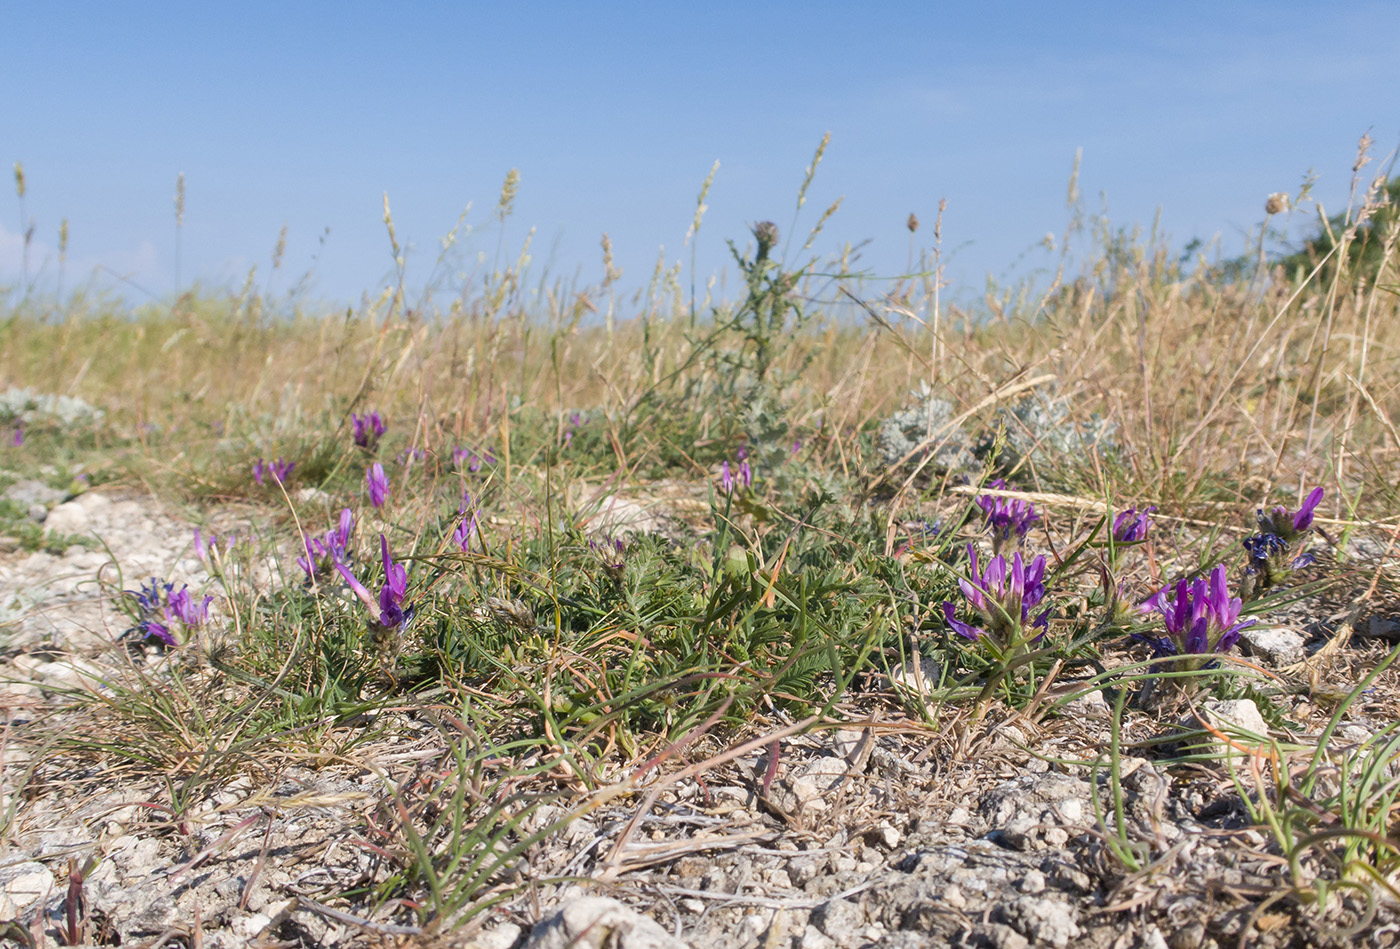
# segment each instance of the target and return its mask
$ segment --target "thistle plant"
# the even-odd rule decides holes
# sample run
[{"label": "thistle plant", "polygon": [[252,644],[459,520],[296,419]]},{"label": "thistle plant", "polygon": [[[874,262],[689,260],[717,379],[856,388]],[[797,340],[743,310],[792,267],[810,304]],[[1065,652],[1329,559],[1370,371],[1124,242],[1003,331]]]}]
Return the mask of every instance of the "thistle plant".
[{"label": "thistle plant", "polygon": [[1226,565],[1220,564],[1211,571],[1208,578],[1182,579],[1156,593],[1142,604],[1142,612],[1157,612],[1162,617],[1163,631],[1161,635],[1134,633],[1133,639],[1147,643],[1158,658],[1175,658],[1177,669],[1197,670],[1209,664],[1215,655],[1226,653],[1238,642],[1241,631],[1254,623],[1253,619],[1239,620],[1243,600],[1229,597]]},{"label": "thistle plant", "polygon": [[1266,513],[1262,508],[1256,512],[1256,519],[1261,531],[1242,540],[1249,557],[1249,563],[1241,586],[1243,597],[1251,599],[1269,589],[1286,583],[1294,572],[1315,562],[1314,554],[1302,550],[1313,527],[1314,513],[1324,494],[1322,486],[1309,493],[1296,512],[1278,505]]},{"label": "thistle plant", "polygon": [[1027,565],[1018,550],[1009,562],[1000,554],[993,557],[982,571],[974,546],[969,543],[967,547],[970,563],[968,578],[959,578],[958,583],[968,603],[976,612],[978,625],[957,620],[955,603],[944,602],[943,609],[946,620],[954,631],[969,640],[986,644],[993,652],[1002,657],[1042,635],[1048,624],[1049,608],[1030,620],[1031,610],[1043,601],[1046,591],[1044,580],[1046,562],[1044,556],[1038,556]]},{"label": "thistle plant", "polygon": [[387,426],[379,412],[375,410],[364,416],[351,412],[353,444],[372,453],[377,450],[378,442],[387,430]]},{"label": "thistle plant", "polygon": [[[1000,554],[1003,546],[1014,538],[1019,548],[1029,530],[1041,519],[1031,502],[989,494],[978,497],[976,503],[987,515],[987,527],[991,530],[994,553]],[[1007,490],[1007,483],[1002,478],[991,482],[988,487],[997,490]]]}]

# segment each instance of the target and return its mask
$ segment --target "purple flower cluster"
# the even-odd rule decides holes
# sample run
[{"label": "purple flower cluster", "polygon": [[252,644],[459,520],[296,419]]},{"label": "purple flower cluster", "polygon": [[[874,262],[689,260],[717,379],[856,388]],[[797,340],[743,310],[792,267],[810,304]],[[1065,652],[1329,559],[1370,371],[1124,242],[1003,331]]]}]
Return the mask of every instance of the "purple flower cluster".
[{"label": "purple flower cluster", "polygon": [[401,452],[397,457],[397,461],[401,466],[409,467],[416,462],[420,462],[427,459],[427,450],[421,447],[410,447]]},{"label": "purple flower cluster", "polygon": [[1298,510],[1294,513],[1282,506],[1277,506],[1267,513],[1261,509],[1257,511],[1256,516],[1261,532],[1274,535],[1289,544],[1312,529],[1314,514],[1324,495],[1324,489],[1319,486],[1309,493]]},{"label": "purple flower cluster", "polygon": [[[1021,499],[1013,499],[990,494],[978,497],[976,503],[987,516],[987,526],[991,529],[994,551],[1000,553],[1002,546],[1014,538],[1018,546],[1040,517],[1031,503]],[[1007,490],[1007,484],[1004,479],[996,479],[987,486],[995,490]]]},{"label": "purple flower cluster", "polygon": [[329,575],[334,569],[336,565],[349,563],[348,545],[353,527],[353,515],[349,507],[341,511],[337,527],[327,532],[320,538],[304,537],[305,556],[297,558],[296,563],[307,575],[308,580],[313,580],[319,575]]},{"label": "purple flower cluster", "polygon": [[563,435],[564,448],[570,447],[576,431],[583,425],[584,421],[583,416],[578,412],[573,412],[569,415],[567,426]]},{"label": "purple flower cluster", "polygon": [[[203,535],[200,529],[196,528],[193,533],[193,550],[197,559],[207,567],[211,566],[211,561],[216,563],[221,556],[218,546],[218,537],[211,531],[207,536]],[[236,541],[236,537],[230,535],[225,537],[222,556],[226,556],[233,551]]]},{"label": "purple flower cluster", "polygon": [[275,462],[265,463],[263,458],[259,457],[253,467],[253,478],[260,487],[265,484],[264,480],[265,474],[271,474],[276,483],[281,484],[285,483],[290,476],[295,466],[293,462],[285,462],[280,456]]},{"label": "purple flower cluster", "polygon": [[[1045,595],[1044,579],[1046,564],[1044,556],[1038,556],[1027,566],[1018,550],[1009,564],[1003,555],[996,555],[981,571],[975,548],[970,543],[967,548],[970,561],[969,578],[959,578],[959,585],[969,604],[977,611],[981,627],[957,620],[955,604],[946,601],[943,605],[944,615],[951,627],[967,639],[976,641],[986,636],[999,648],[1003,649],[1021,643],[1027,638],[1025,630],[1030,611],[1042,601]],[[1044,630],[1048,624],[1049,612],[1048,608],[1029,623],[1030,628]]]},{"label": "purple flower cluster", "polygon": [[364,417],[352,412],[351,417],[354,444],[372,452],[376,450],[379,440],[387,430],[387,426],[379,412],[375,409]]},{"label": "purple flower cluster", "polygon": [[1112,524],[1112,535],[1115,542],[1120,544],[1135,543],[1145,540],[1152,523],[1150,515],[1158,509],[1154,506],[1150,506],[1140,512],[1135,508],[1128,508],[1117,515]]},{"label": "purple flower cluster", "polygon": [[474,474],[480,472],[483,465],[495,465],[497,460],[489,450],[479,454],[474,451],[459,446],[453,449],[452,456],[454,466],[460,471],[466,471]]},{"label": "purple flower cluster", "polygon": [[22,422],[17,422],[13,431],[10,437],[10,442],[12,446],[19,447],[23,445],[24,439],[24,426]]},{"label": "purple flower cluster", "polygon": [[176,624],[186,638],[190,630],[198,628],[207,622],[211,596],[206,596],[201,603],[191,595],[186,585],[176,592],[171,583],[152,577],[149,586],[143,584],[139,591],[125,591],[136,600],[138,616],[135,628],[143,637],[156,639],[170,647],[179,646],[183,639],[175,634]]},{"label": "purple flower cluster", "polygon": [[1300,569],[1314,562],[1314,555],[1301,551],[1302,543],[1312,529],[1315,510],[1323,498],[1323,487],[1317,487],[1307,495],[1299,509],[1295,513],[1282,506],[1277,506],[1267,513],[1260,508],[1256,515],[1261,532],[1244,539],[1242,543],[1250,557],[1245,582],[1245,595],[1250,596],[1286,582],[1293,571]]},{"label": "purple flower cluster", "polygon": [[722,491],[726,494],[733,494],[737,486],[746,489],[752,488],[753,474],[748,461],[748,450],[742,446],[736,451],[736,468],[732,469],[728,460],[724,461],[721,466],[720,481]]},{"label": "purple flower cluster", "polygon": [[452,541],[455,547],[464,553],[470,553],[470,539],[477,530],[478,526],[477,520],[478,514],[469,492],[464,491],[463,499],[459,507],[458,513],[462,516],[452,534]]},{"label": "purple flower cluster", "polygon": [[1142,604],[1143,612],[1158,612],[1163,619],[1165,634],[1160,637],[1134,633],[1134,638],[1148,643],[1158,657],[1181,656],[1205,656],[1228,652],[1238,640],[1241,631],[1254,623],[1253,619],[1239,620],[1243,600],[1229,596],[1226,567],[1221,563],[1213,569],[1208,578],[1183,579],[1159,591]]},{"label": "purple flower cluster", "polygon": [[602,540],[590,540],[589,545],[590,550],[599,558],[606,573],[615,580],[621,580],[625,573],[627,546],[622,539],[606,538]]},{"label": "purple flower cluster", "polygon": [[334,564],[336,570],[370,611],[372,623],[383,630],[396,629],[407,624],[412,618],[414,611],[412,606],[405,608],[403,604],[406,595],[407,573],[405,565],[393,563],[385,536],[381,534],[381,551],[385,580],[378,598],[378,615],[375,616],[376,601],[365,586],[358,581],[345,564],[339,563]]},{"label": "purple flower cluster", "polygon": [[389,496],[390,490],[389,482],[382,466],[379,462],[375,462],[366,469],[366,481],[371,503],[376,509],[381,508]]}]

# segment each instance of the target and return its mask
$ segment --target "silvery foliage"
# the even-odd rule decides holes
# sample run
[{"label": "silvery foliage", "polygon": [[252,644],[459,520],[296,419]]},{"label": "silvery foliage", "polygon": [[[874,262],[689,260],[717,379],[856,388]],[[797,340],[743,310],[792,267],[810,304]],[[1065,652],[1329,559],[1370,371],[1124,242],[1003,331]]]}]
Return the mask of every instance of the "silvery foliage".
[{"label": "silvery foliage", "polygon": [[0,420],[16,420],[28,423],[39,423],[56,421],[66,426],[81,423],[93,423],[101,420],[105,412],[81,399],[65,395],[35,393],[32,389],[13,387],[0,394]]},{"label": "silvery foliage", "polygon": [[830,497],[840,497],[845,489],[837,474],[806,463],[801,453],[792,451],[795,436],[779,401],[760,391],[750,402],[742,417],[748,459],[755,480],[780,494],[795,492],[805,494],[812,492]]},{"label": "silvery foliage", "polygon": [[[954,471],[975,467],[966,433],[959,427],[946,428],[956,414],[951,403],[934,395],[927,382],[921,382],[919,389],[910,392],[912,404],[881,421],[878,436],[878,444],[883,464],[887,467],[894,465],[931,437],[935,440],[927,449],[935,451],[930,465],[940,471]],[[918,463],[923,456],[915,455],[909,463]]]},{"label": "silvery foliage", "polygon": [[[1083,455],[1093,451],[1102,455],[1117,453],[1116,425],[1095,415],[1083,421],[1072,420],[1067,400],[1038,392],[1017,401],[1008,409],[1002,410],[1006,438],[998,451],[997,463],[1002,468],[1015,467],[1036,451],[1049,456]],[[985,455],[992,450],[995,437],[989,434],[977,447],[978,455]]]}]

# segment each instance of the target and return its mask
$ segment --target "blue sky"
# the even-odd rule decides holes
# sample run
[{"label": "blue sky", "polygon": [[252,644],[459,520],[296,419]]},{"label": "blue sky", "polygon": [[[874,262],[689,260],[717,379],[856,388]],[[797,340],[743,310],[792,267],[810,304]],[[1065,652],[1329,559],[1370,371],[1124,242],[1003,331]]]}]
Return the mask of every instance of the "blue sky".
[{"label": "blue sky", "polygon": [[[1076,149],[1083,148],[1081,185],[1091,211],[1105,204],[1118,224],[1149,223],[1158,207],[1174,243],[1220,235],[1228,251],[1240,251],[1270,191],[1295,191],[1310,167],[1329,212],[1345,203],[1356,139],[1370,128],[1382,155],[1400,141],[1400,4],[1392,3],[731,3],[243,4],[78,3],[10,5],[0,37],[0,160],[24,162],[29,190],[25,211],[36,224],[31,266],[51,279],[59,219],[70,220],[68,280],[113,285],[112,271],[159,297],[174,289],[174,182],[181,171],[187,180],[182,276],[235,287],[254,263],[273,290],[284,290],[313,267],[313,297],[350,301],[384,286],[392,264],[381,218],[382,193],[389,193],[400,239],[411,245],[410,278],[426,276],[440,239],[470,202],[464,260],[495,254],[499,236],[490,215],[507,170],[520,169],[521,191],[504,236],[510,250],[535,226],[534,268],[598,279],[600,234],[609,232],[628,287],[644,284],[663,246],[667,262],[691,261],[685,239],[700,184],[715,160],[721,162],[696,250],[702,278],[726,265],[725,238],[745,239],[750,222],[770,218],[787,230],[803,171],[824,131],[833,136],[798,229],[803,232],[834,198],[845,196],[823,248],[869,240],[861,263],[876,274],[899,273],[910,252],[904,219],[914,210],[930,229],[940,197],[949,200],[943,231],[955,293],[978,295],[989,272],[1003,278],[1049,262],[1036,242],[1066,225],[1065,187]],[[0,283],[18,280],[21,209],[10,186],[0,193]],[[284,268],[269,278],[271,250],[284,223],[289,237]]]}]

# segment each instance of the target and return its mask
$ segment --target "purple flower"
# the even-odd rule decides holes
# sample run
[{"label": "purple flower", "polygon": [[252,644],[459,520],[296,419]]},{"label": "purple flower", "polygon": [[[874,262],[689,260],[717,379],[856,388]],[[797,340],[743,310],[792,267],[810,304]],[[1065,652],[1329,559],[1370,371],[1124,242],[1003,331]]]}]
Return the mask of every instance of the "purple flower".
[{"label": "purple flower", "polygon": [[746,489],[751,488],[753,477],[751,468],[746,458],[739,459],[739,470],[738,479],[740,484]]},{"label": "purple flower", "polygon": [[583,425],[583,418],[580,412],[572,412],[568,419],[567,426],[563,434],[563,443],[566,448],[570,446],[576,431]]},{"label": "purple flower", "polygon": [[463,500],[459,506],[459,514],[464,515],[458,523],[452,535],[453,544],[464,553],[470,553],[470,538],[477,529],[477,512],[472,502],[470,492],[464,492]]},{"label": "purple flower", "polygon": [[206,596],[201,603],[197,603],[189,592],[187,587],[183,587],[178,591],[169,595],[166,610],[167,617],[177,618],[187,629],[203,625],[208,620],[208,610],[213,598],[212,596]]},{"label": "purple flower", "polygon": [[625,559],[627,547],[622,539],[605,539],[601,541],[593,540],[589,542],[590,549],[601,561],[604,569],[610,577],[619,581],[623,578],[626,566]]},{"label": "purple flower", "polygon": [[211,532],[205,537],[197,528],[194,532],[194,552],[197,559],[213,572],[217,573],[219,557],[225,557],[232,553],[236,542],[236,535],[227,535],[223,543],[223,553],[220,553],[217,536]]},{"label": "purple flower", "polygon": [[392,562],[386,537],[381,534],[381,547],[385,581],[378,599],[379,616],[374,616],[376,602],[369,592],[354,576],[344,564],[336,563],[335,568],[359,599],[364,603],[371,613],[372,622],[385,629],[394,629],[407,623],[413,616],[413,608],[403,608],[403,601],[406,594],[407,574],[405,566]]},{"label": "purple flower", "polygon": [[[1045,558],[1039,555],[1027,566],[1018,550],[1009,564],[1003,555],[996,555],[981,571],[975,548],[970,543],[967,548],[970,560],[969,579],[959,578],[959,585],[968,602],[978,613],[983,626],[979,627],[957,620],[954,603],[943,603],[945,617],[953,629],[965,638],[976,641],[986,634],[999,649],[1009,647],[1024,639],[1024,629],[1031,610],[1041,602],[1045,595],[1044,577],[1046,566]],[[1031,628],[1044,629],[1048,623],[1048,608],[1029,624]]]},{"label": "purple flower", "polygon": [[790,455],[795,456],[800,453],[803,447],[803,440],[800,438],[796,438],[792,443],[790,447]]},{"label": "purple flower", "polygon": [[1257,520],[1263,533],[1275,535],[1290,545],[1300,535],[1309,531],[1313,523],[1315,510],[1323,498],[1324,490],[1320,485],[1307,495],[1297,512],[1290,512],[1286,507],[1276,506],[1267,514],[1261,509],[1257,511]]},{"label": "purple flower", "polygon": [[295,466],[295,463],[286,462],[280,457],[272,463],[265,463],[263,458],[259,457],[253,467],[253,475],[256,482],[259,486],[265,485],[264,476],[269,473],[277,483],[285,483]]},{"label": "purple flower", "polygon": [[373,451],[377,446],[379,440],[385,432],[387,427],[379,412],[376,410],[363,417],[352,412],[353,442],[358,446]]},{"label": "purple flower", "polygon": [[338,526],[328,532],[321,538],[306,537],[304,543],[306,555],[295,560],[297,564],[307,575],[309,581],[321,574],[329,574],[337,564],[349,562],[348,544],[353,527],[353,515],[349,508],[344,508],[340,514]]},{"label": "purple flower", "polygon": [[389,484],[383,468],[378,461],[367,468],[366,479],[372,505],[376,508],[382,507],[389,495]]},{"label": "purple flower", "polygon": [[138,616],[134,628],[144,637],[157,639],[170,647],[178,646],[181,640],[175,635],[174,625],[177,621],[187,631],[202,625],[208,620],[208,609],[213,597],[205,597],[202,603],[196,602],[185,586],[175,592],[171,583],[152,577],[149,586],[143,584],[139,591],[125,591],[136,600]]},{"label": "purple flower", "polygon": [[1141,541],[1145,539],[1152,523],[1149,515],[1157,510],[1155,506],[1150,506],[1139,513],[1136,508],[1129,508],[1120,513],[1113,521],[1112,530],[1112,536],[1117,543],[1132,543]]},{"label": "purple flower", "polygon": [[[1013,499],[992,495],[984,495],[976,499],[977,505],[987,514],[987,524],[991,528],[994,550],[999,553],[1003,544],[1015,537],[1018,545],[1033,526],[1040,518],[1032,504],[1020,499]],[[1007,490],[1007,483],[1002,479],[997,479],[987,486],[996,490]]]},{"label": "purple flower", "polygon": [[[452,456],[454,465],[458,470],[465,470],[471,473],[479,472],[482,466],[482,459],[478,454],[463,447],[458,447],[453,450]],[[488,455],[489,461],[494,464],[495,459]]]},{"label": "purple flower", "polygon": [[1165,635],[1157,637],[1134,633],[1134,638],[1148,643],[1158,657],[1212,655],[1229,651],[1238,640],[1241,631],[1254,623],[1253,619],[1239,620],[1243,600],[1229,596],[1226,566],[1220,563],[1211,572],[1208,578],[1183,579],[1159,591],[1142,604],[1142,611],[1159,613],[1163,620]]},{"label": "purple flower", "polygon": [[16,424],[11,437],[11,444],[15,447],[21,447],[24,441],[24,427],[22,421]]},{"label": "purple flower", "polygon": [[1256,594],[1286,582],[1292,573],[1315,562],[1315,556],[1310,552],[1294,555],[1294,545],[1274,533],[1261,533],[1244,538],[1242,544],[1250,557],[1245,579],[1245,595],[1252,598]]},{"label": "purple flower", "polygon": [[721,477],[720,481],[723,492],[727,494],[732,494],[735,488],[735,480],[730,468],[728,460],[726,460],[722,463],[721,470]]}]

